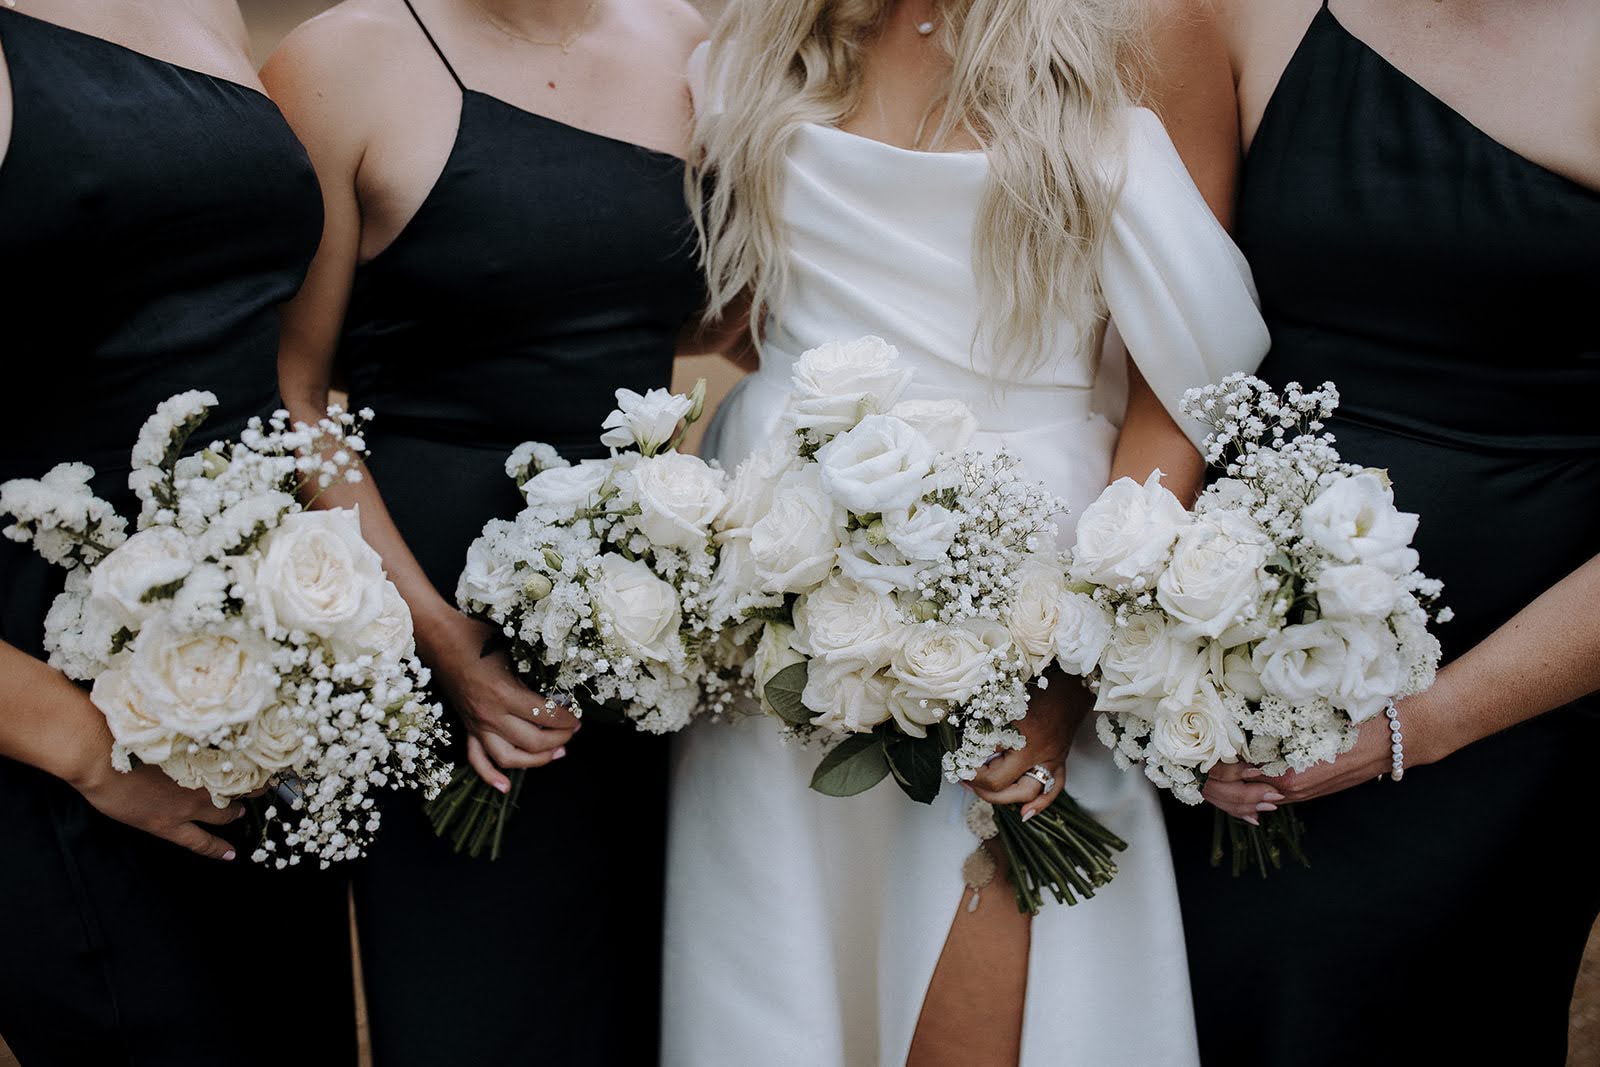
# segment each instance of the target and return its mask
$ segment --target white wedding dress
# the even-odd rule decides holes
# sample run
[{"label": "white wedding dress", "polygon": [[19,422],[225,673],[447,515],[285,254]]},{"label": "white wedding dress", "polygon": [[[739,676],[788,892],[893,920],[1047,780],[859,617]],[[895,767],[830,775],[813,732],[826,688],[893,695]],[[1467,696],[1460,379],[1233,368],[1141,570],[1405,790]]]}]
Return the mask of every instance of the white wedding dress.
[{"label": "white wedding dress", "polygon": [[[663,1061],[671,1067],[871,1067],[904,1063],[932,973],[963,896],[962,861],[977,845],[962,819],[969,793],[946,785],[932,807],[913,803],[888,781],[854,799],[829,798],[807,788],[820,752],[780,742],[775,722],[757,717],[691,728],[677,742],[674,763],[665,948]],[[957,397],[973,407],[981,424],[976,448],[1006,446],[1077,514],[1106,484],[1117,428],[1103,415],[1093,360],[1064,356],[999,388],[971,355],[978,311],[972,263],[973,232],[988,172],[984,154],[911,152],[828,127],[801,128],[788,153],[784,215],[789,231],[790,286],[769,318],[762,368],[743,381],[717,414],[706,450],[730,468],[777,432],[794,359],[821,342],[876,334],[895,344],[915,375],[908,397]],[[1075,908],[1048,903],[1033,925],[1022,1051],[1024,1067],[1194,1064],[1197,1052],[1178,900],[1156,793],[1142,775],[1118,773],[1090,723],[1078,737],[1068,766],[1066,789],[1128,843],[1115,882]],[[1145,378],[1173,413],[1184,390],[1257,365],[1269,343],[1246,264],[1192,183],[1158,119],[1148,110],[1127,112],[1126,176],[1105,255],[1102,284],[1113,321]],[[1076,352],[1074,324],[1063,322],[1060,352]],[[1060,525],[1070,538],[1072,513]]]}]

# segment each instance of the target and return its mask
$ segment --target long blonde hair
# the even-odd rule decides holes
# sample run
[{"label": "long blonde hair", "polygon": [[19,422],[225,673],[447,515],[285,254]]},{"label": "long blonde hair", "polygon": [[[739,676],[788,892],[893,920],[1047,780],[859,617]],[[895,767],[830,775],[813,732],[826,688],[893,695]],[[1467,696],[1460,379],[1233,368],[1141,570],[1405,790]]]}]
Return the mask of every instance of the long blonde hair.
[{"label": "long blonde hair", "polygon": [[[935,0],[942,44],[953,63],[932,145],[938,147],[964,132],[984,146],[991,174],[976,230],[974,256],[980,302],[978,339],[1000,363],[1025,372],[1045,362],[1057,322],[1096,323],[1104,316],[1098,266],[1120,179],[1115,142],[1118,112],[1130,99],[1123,77],[1137,21],[1129,0]],[[838,125],[859,106],[863,44],[881,29],[894,0],[732,0],[713,34],[705,80],[718,105],[700,107],[688,178],[714,319],[747,292],[751,295],[753,323],[781,296],[786,279],[786,230],[781,217],[785,153],[796,130],[806,123]]]}]

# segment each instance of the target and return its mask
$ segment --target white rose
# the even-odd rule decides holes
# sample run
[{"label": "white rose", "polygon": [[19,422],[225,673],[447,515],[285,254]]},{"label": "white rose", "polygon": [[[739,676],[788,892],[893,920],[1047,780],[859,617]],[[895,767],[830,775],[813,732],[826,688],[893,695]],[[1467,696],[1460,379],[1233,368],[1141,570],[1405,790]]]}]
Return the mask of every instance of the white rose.
[{"label": "white rose", "polygon": [[888,410],[887,414],[902,419],[924,436],[939,452],[959,452],[971,442],[978,429],[976,417],[965,403],[954,399],[914,399],[901,401]]},{"label": "white rose", "polygon": [[594,602],[612,625],[616,635],[631,652],[642,659],[659,662],[672,662],[680,645],[681,608],[675,591],[671,585],[656,576],[645,563],[614,554],[601,557],[599,580],[591,587]]},{"label": "white rose", "polygon": [[839,435],[816,453],[824,490],[850,512],[861,515],[908,508],[922,498],[937,455],[929,441],[904,421],[887,415],[870,415],[848,431]]},{"label": "white rose", "polygon": [[819,467],[812,464],[782,476],[775,490],[771,507],[751,530],[750,545],[754,568],[765,589],[774,592],[803,592],[824,580],[833,570],[843,517],[821,487]]},{"label": "white rose", "polygon": [[920,502],[909,509],[897,509],[884,512],[882,518],[884,533],[890,543],[908,560],[933,561],[944,558],[959,531],[960,519],[955,513],[941,505]]},{"label": "white rose", "polygon": [[793,610],[795,647],[806,656],[879,669],[888,663],[903,624],[900,612],[892,598],[862,586],[846,578],[834,576],[795,602]]},{"label": "white rose", "polygon": [[1345,622],[1333,623],[1346,646],[1346,652],[1331,699],[1334,706],[1346,712],[1354,723],[1361,723],[1383,711],[1401,690],[1407,674],[1394,635],[1383,621],[1363,625]]},{"label": "white rose", "polygon": [[1156,751],[1166,760],[1176,765],[1209,772],[1218,762],[1232,762],[1238,759],[1245,742],[1243,732],[1228,711],[1212,684],[1208,681],[1201,684],[1189,698],[1169,697],[1161,701],[1152,724],[1151,741]]},{"label": "white rose", "polygon": [[1056,637],[1061,621],[1062,601],[1067,592],[1065,577],[1060,569],[1035,558],[1029,558],[1013,576],[1014,592],[1006,621],[1013,641],[1028,663],[1032,673],[1038,674],[1056,653]]},{"label": "white rose", "polygon": [[270,709],[251,722],[240,737],[238,748],[257,766],[273,772],[289,769],[298,763],[312,735],[311,730],[297,722],[288,708],[281,705]]},{"label": "white rose", "polygon": [[1113,634],[1114,622],[1112,615],[1088,594],[1068,591],[1063,594],[1057,606],[1058,619],[1054,642],[1054,653],[1062,670],[1074,676],[1087,676],[1095,669],[1110,643]]},{"label": "white rose", "polygon": [[1127,477],[1114,482],[1083,512],[1077,524],[1072,571],[1074,577],[1097,585],[1118,586],[1142,577],[1147,584],[1154,580],[1167,563],[1173,543],[1192,518],[1175,496],[1160,484],[1161,472],[1157,470],[1141,485]]},{"label": "white rose", "polygon": [[169,758],[161,763],[161,769],[175,782],[184,788],[204,789],[210,793],[214,804],[222,808],[231,800],[244,796],[268,784],[275,772],[258,764],[242,752],[226,751],[210,746],[201,746],[191,754],[187,747],[180,744]]},{"label": "white rose", "polygon": [[891,717],[889,704],[894,686],[890,680],[876,672],[869,673],[845,663],[831,664],[813,660],[808,673],[806,687],[802,694],[802,704],[814,714],[811,724],[838,733],[866,732]]},{"label": "white rose", "polygon": [[[486,531],[485,535],[478,537],[468,548],[462,573],[459,578],[456,594],[457,602],[463,606],[480,605],[495,613],[503,613],[509,610],[518,597],[519,588],[513,564],[500,553]],[[510,524],[500,520],[493,520],[509,528]]]},{"label": "white rose", "polygon": [[947,701],[959,704],[972,696],[992,675],[995,653],[1011,643],[1005,628],[983,619],[960,624],[925,623],[908,627],[889,664],[888,674],[896,680],[903,695],[909,699]]},{"label": "white rose", "polygon": [[1165,697],[1176,696],[1184,700],[1192,699],[1205,673],[1207,662],[1200,643],[1183,635],[1175,624],[1160,612],[1146,612],[1129,618],[1125,624],[1114,627],[1112,637],[1101,660],[1102,680],[1096,704],[1097,710],[1115,713],[1133,713],[1147,719],[1154,718],[1156,705]]},{"label": "white rose", "polygon": [[1272,542],[1247,513],[1234,510],[1210,511],[1183,529],[1177,539],[1170,563],[1157,580],[1157,601],[1193,635],[1217,640],[1243,620],[1246,614],[1259,605],[1269,580],[1264,568],[1273,551]]},{"label": "white rose", "polygon": [[638,528],[655,546],[694,549],[705,546],[711,531],[711,525],[726,503],[722,475],[696,456],[669,451],[636,464],[628,476],[630,502],[638,505],[641,513],[633,520]]},{"label": "white rose", "polygon": [[1418,525],[1418,515],[1398,511],[1394,505],[1392,490],[1378,472],[1364,471],[1354,475],[1342,476],[1321,490],[1303,512],[1302,523],[1304,534],[1311,542],[1339,561],[1365,563],[1398,575],[1408,573],[1417,567],[1418,554],[1409,547]]},{"label": "white rose", "polygon": [[194,567],[189,557],[187,537],[172,527],[152,527],[134,534],[96,565],[90,573],[90,601],[92,608],[109,613],[120,622],[135,628],[160,607],[158,603],[146,602],[145,596],[152,590],[182,581]]},{"label": "white rose", "polygon": [[886,697],[886,705],[890,715],[903,732],[912,737],[921,738],[926,736],[926,728],[943,720],[948,713],[950,707],[947,703],[918,696],[903,683],[895,683]]},{"label": "white rose", "polygon": [[1221,646],[1213,645],[1210,650],[1213,662],[1213,677],[1228,691],[1251,703],[1261,702],[1266,695],[1254,662],[1251,649],[1244,645],[1224,650]]},{"label": "white rose", "polygon": [[899,367],[896,348],[879,338],[870,336],[850,342],[830,342],[802,354],[794,370],[787,417],[796,428],[813,430],[824,436],[847,431],[864,416],[891,408],[910,381],[911,371]]},{"label": "white rose", "polygon": [[1395,608],[1402,592],[1396,577],[1385,570],[1364,563],[1325,567],[1317,576],[1314,586],[1320,614],[1325,618],[1342,621],[1361,621],[1387,618]]},{"label": "white rose", "polygon": [[380,556],[362,539],[357,511],[343,508],[289,514],[269,537],[256,577],[262,602],[276,625],[329,637],[348,636],[367,626],[382,610],[384,587],[387,581]]},{"label": "white rose", "polygon": [[795,467],[796,459],[792,445],[788,439],[778,436],[740,463],[727,487],[724,508],[717,522],[719,531],[728,534],[746,533],[770,510],[774,492],[781,477]]},{"label": "white rose", "polygon": [[652,455],[672,440],[682,420],[687,416],[693,405],[691,398],[658,388],[649,390],[642,395],[630,389],[620,388],[615,393],[618,407],[606,417],[602,425],[605,431],[600,438],[602,444],[618,449],[636,446],[644,455]]},{"label": "white rose", "polygon": [[413,618],[408,605],[392,582],[384,581],[380,611],[369,623],[354,634],[351,643],[355,651],[389,660],[399,660],[411,656],[415,652]]},{"label": "white rose", "polygon": [[746,666],[747,675],[754,681],[762,709],[769,715],[776,714],[766,698],[766,687],[773,678],[786,668],[805,661],[805,657],[793,647],[794,628],[778,622],[768,622],[763,628],[760,639]]},{"label": "white rose", "polygon": [[598,504],[602,488],[612,473],[613,465],[611,461],[590,459],[571,466],[541,470],[521,488],[529,506],[547,510],[558,514],[567,515]]},{"label": "white rose", "polygon": [[1338,687],[1348,650],[1345,641],[1332,620],[1320,619],[1312,622],[1287,626],[1270,634],[1257,645],[1253,655],[1253,662],[1262,687],[1268,693],[1292,704],[1305,704],[1320,698],[1331,698]]},{"label": "white rose", "polygon": [[255,630],[239,627],[224,631],[174,632],[159,618],[148,623],[140,633],[131,655],[118,667],[105,671],[94,683],[90,699],[104,712],[117,742],[149,762],[160,762],[172,733],[200,739],[226,728],[247,723],[276,701],[278,677],[270,661],[272,646]]}]

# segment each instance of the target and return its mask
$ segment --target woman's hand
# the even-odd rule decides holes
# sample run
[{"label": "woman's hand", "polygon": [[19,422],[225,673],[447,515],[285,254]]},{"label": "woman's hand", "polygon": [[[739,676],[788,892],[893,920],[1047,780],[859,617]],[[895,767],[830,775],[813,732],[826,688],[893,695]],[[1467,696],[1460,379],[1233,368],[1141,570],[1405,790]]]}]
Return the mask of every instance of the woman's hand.
[{"label": "woman's hand", "polygon": [[1229,815],[1254,825],[1259,825],[1259,814],[1276,810],[1278,804],[1285,801],[1285,795],[1266,779],[1258,768],[1245,763],[1217,763],[1209,773],[1203,795],[1206,800]]},{"label": "woman's hand", "polygon": [[469,733],[467,752],[469,764],[487,784],[505,794],[511,785],[503,770],[541,767],[566,755],[565,747],[581,725],[571,709],[550,703],[523,684],[515,673],[505,652],[486,652],[497,633],[492,627],[453,611],[431,627],[425,638],[419,631],[419,642],[442,690],[461,717]]},{"label": "woman's hand", "polygon": [[113,819],[211,859],[233,861],[237,853],[230,843],[206,831],[200,824],[216,826],[230,824],[245,813],[238,801],[218,809],[204,790],[182,788],[155,766],[142,765],[125,774],[113,769],[108,745],[86,760],[83,772],[68,780],[97,811]]},{"label": "woman's hand", "polygon": [[[1001,805],[1023,804],[1022,816],[1024,821],[1049,807],[1064,788],[1065,766],[1075,734],[1090,706],[1090,693],[1058,672],[1052,671],[1050,687],[1034,691],[1027,716],[1016,725],[1027,740],[1022,749],[1002,751],[979,772],[971,784],[974,793],[988,803]],[[1027,772],[1036,765],[1045,768],[1055,780],[1049,790]]]}]

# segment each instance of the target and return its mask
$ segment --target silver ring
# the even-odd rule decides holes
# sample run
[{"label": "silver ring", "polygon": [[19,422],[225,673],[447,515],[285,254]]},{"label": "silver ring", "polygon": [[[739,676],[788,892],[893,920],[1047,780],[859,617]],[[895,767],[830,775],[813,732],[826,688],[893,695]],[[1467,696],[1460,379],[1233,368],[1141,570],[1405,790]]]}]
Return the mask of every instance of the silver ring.
[{"label": "silver ring", "polygon": [[1053,773],[1042,765],[1035,765],[1024,773],[1023,777],[1032,778],[1042,786],[1042,793],[1048,793],[1053,789],[1056,783],[1056,779]]}]

